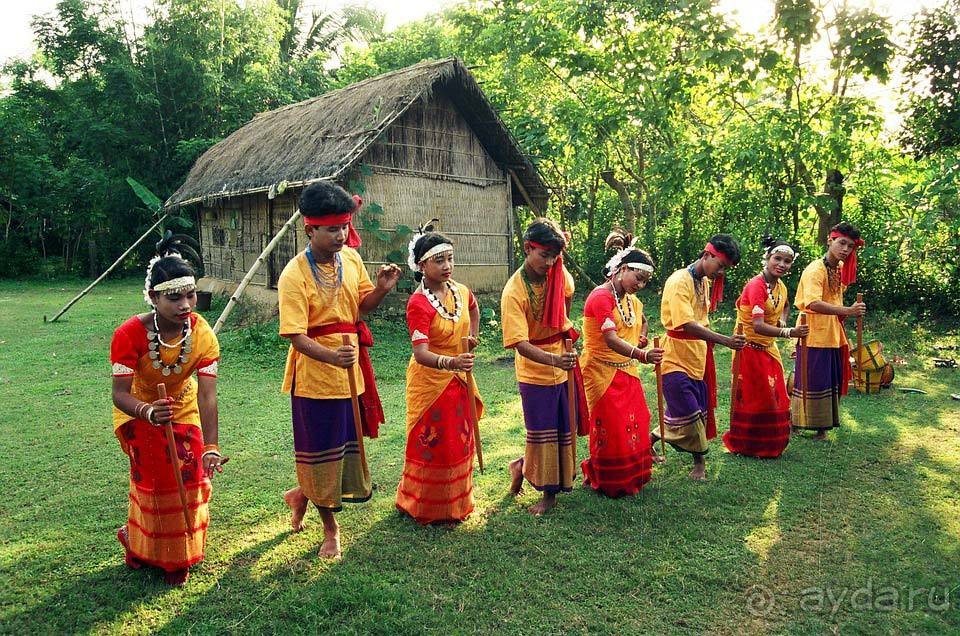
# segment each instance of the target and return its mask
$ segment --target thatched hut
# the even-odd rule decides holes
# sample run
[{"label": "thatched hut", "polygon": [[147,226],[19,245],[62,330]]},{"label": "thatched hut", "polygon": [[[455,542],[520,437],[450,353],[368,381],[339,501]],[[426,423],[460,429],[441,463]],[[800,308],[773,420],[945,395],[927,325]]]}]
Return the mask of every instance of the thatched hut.
[{"label": "thatched hut", "polygon": [[[441,218],[441,229],[457,243],[457,278],[478,291],[498,291],[513,269],[514,206],[527,205],[540,210],[546,208],[548,189],[461,61],[455,58],[418,64],[262,114],[204,153],[192,168],[184,184],[166,201],[165,208],[200,204],[200,235],[208,288],[236,286],[267,245],[295,211],[301,188],[315,180],[331,179],[350,189],[361,190],[366,203],[356,224],[364,240],[361,253],[371,270],[406,248],[405,230],[430,217]],[[285,263],[307,244],[300,227],[284,235],[250,284],[263,290],[274,288]]]}]

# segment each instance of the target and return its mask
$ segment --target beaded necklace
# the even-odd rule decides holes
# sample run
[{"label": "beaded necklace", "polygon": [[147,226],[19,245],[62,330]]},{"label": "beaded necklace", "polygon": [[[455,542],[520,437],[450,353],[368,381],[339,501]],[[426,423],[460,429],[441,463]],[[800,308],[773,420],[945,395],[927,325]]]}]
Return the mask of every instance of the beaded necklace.
[{"label": "beaded necklace", "polygon": [[339,252],[335,253],[333,268],[333,272],[328,272],[326,267],[319,267],[309,247],[305,251],[306,257],[310,265],[313,276],[319,290],[328,289],[333,289],[335,294],[339,294],[339,290],[342,284],[343,274],[342,258]]},{"label": "beaded necklace", "polygon": [[[634,312],[633,306],[626,294],[624,295],[623,299],[620,298],[616,290],[615,285],[611,280],[610,285],[616,303],[616,307],[622,321],[626,327],[631,327],[635,325],[636,321],[636,316]],[[622,306],[622,300],[626,302],[628,310],[628,316],[624,314]]]},{"label": "beaded necklace", "polygon": [[546,284],[540,286],[541,291],[539,293],[535,292],[524,268],[521,268],[521,276],[525,285],[528,295],[531,311],[536,322],[541,321],[544,309],[546,292]]},{"label": "beaded necklace", "polygon": [[[189,319],[184,322],[179,342],[169,344],[160,339],[160,330],[158,325],[156,312],[153,314],[153,330],[147,329],[148,349],[148,356],[152,361],[151,365],[155,369],[162,369],[161,374],[168,377],[171,373],[180,374],[183,369],[182,365],[187,362],[189,354],[192,350],[192,332]],[[168,364],[163,361],[160,355],[160,345],[168,348],[181,347],[174,363]]]},{"label": "beaded necklace", "polygon": [[841,280],[839,266],[833,267],[828,262],[827,256],[824,256],[823,261],[827,271],[828,285],[830,291],[834,293],[839,293],[841,286]]},{"label": "beaded necklace", "polygon": [[773,304],[774,309],[779,306],[780,302],[782,298],[779,294],[775,295],[774,292],[775,288],[779,292],[779,285],[767,282],[766,276],[761,274],[767,289],[768,293],[768,297]]},{"label": "beaded necklace", "polygon": [[706,304],[706,300],[701,277],[696,276],[695,264],[690,264],[687,269],[692,278],[696,298],[700,304]]},{"label": "beaded necklace", "polygon": [[450,281],[445,282],[449,294],[453,294],[455,311],[451,314],[442,303],[425,284],[421,280],[420,290],[426,297],[430,303],[441,317],[441,318],[455,322],[459,321],[463,308],[457,286]]}]

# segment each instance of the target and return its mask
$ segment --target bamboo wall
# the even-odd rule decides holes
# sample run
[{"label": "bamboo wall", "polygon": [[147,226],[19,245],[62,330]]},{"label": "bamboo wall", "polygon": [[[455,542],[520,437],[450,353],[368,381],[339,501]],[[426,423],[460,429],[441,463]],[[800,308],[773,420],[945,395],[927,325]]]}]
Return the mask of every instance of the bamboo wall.
[{"label": "bamboo wall", "polygon": [[[382,229],[393,237],[399,223],[413,228],[434,216],[441,219],[440,229],[456,242],[456,278],[478,292],[498,292],[509,275],[512,234],[511,190],[505,172],[490,158],[465,120],[444,95],[437,94],[429,103],[418,103],[385,132],[360,162],[373,172],[363,177],[357,169],[349,177],[363,180],[365,207],[377,202],[385,212],[380,218]],[[265,193],[223,200],[203,208],[200,232],[206,276],[238,283],[267,243],[295,211],[300,191],[289,191],[269,202]],[[273,288],[285,264],[307,244],[300,223],[279,243],[269,262],[253,279],[252,284]],[[383,241],[361,230],[364,243],[360,251],[372,275],[390,252],[398,248],[405,253],[408,238]]]}]

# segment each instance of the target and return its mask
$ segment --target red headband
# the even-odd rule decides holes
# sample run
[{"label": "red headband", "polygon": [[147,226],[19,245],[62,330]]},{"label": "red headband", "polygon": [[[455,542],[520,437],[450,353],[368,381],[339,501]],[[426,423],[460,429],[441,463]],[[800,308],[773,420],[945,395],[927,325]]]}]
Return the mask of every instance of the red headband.
[{"label": "red headband", "polygon": [[854,239],[848,235],[838,231],[832,231],[829,237],[832,239],[843,237],[853,242],[854,246],[849,257],[843,264],[841,271],[841,282],[845,287],[856,282],[857,264],[857,252],[859,248],[865,246],[864,239]]},{"label": "red headband", "polygon": [[[715,311],[719,303],[723,301],[724,277],[721,273],[712,283],[711,288],[710,311]],[[712,255],[718,259],[726,267],[732,267],[733,265],[728,256],[714,247],[709,241],[704,247],[703,251]]]},{"label": "red headband", "polygon": [[[566,319],[565,290],[565,279],[563,271],[562,249],[547,276],[544,309],[540,324],[557,329],[562,329]],[[546,251],[554,251],[556,247],[551,247],[532,241],[526,242],[532,247]],[[569,235],[564,233],[565,244],[569,244]]]},{"label": "red headband", "polygon": [[304,214],[303,218],[306,226],[328,226],[348,224],[348,237],[346,243],[348,247],[355,248],[359,247],[362,243],[361,239],[352,224],[352,216],[359,210],[362,205],[362,201],[361,197],[353,194],[352,198],[355,203],[355,208],[351,211],[343,213],[316,213],[308,215]]}]

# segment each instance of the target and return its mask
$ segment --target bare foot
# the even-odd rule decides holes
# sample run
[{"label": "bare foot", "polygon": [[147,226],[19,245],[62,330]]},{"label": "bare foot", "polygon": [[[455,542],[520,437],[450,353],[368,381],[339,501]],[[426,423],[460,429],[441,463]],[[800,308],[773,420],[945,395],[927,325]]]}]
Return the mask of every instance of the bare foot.
[{"label": "bare foot", "polygon": [[327,559],[338,559],[342,557],[340,545],[340,539],[339,528],[328,530],[325,527],[324,536],[324,540],[319,551],[318,556]]},{"label": "bare foot", "polygon": [[304,528],[303,519],[305,515],[309,502],[306,496],[304,496],[300,487],[295,487],[285,492],[283,498],[291,510],[291,528],[294,533],[301,532]]},{"label": "bare foot", "polygon": [[509,463],[509,468],[511,475],[511,482],[509,492],[512,496],[517,496],[523,493],[522,484],[523,486],[522,459],[519,458]]},{"label": "bare foot", "polygon": [[811,438],[814,440],[821,441],[825,441],[827,438],[827,431],[824,429],[822,429],[817,431],[817,433]]},{"label": "bare foot", "polygon": [[535,516],[541,516],[556,506],[556,496],[545,494],[540,502],[529,507],[528,512]]},{"label": "bare foot", "polygon": [[706,480],[705,468],[705,464],[695,464],[694,467],[689,474],[690,477],[695,480]]}]

